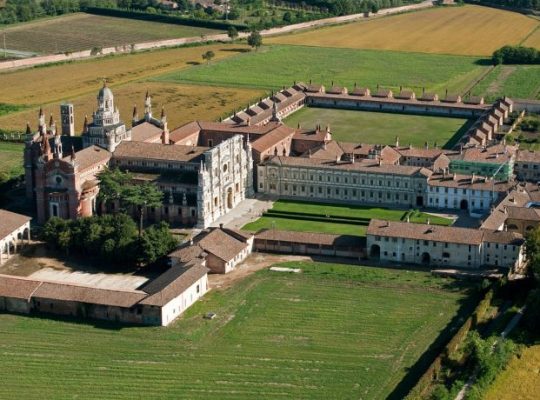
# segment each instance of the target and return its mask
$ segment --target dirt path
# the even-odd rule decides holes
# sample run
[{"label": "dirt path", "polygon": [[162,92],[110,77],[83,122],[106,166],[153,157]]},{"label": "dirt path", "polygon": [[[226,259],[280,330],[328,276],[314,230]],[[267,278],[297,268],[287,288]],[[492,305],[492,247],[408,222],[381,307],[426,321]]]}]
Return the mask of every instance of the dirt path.
[{"label": "dirt path", "polygon": [[263,269],[277,263],[291,261],[308,261],[313,260],[307,256],[281,255],[276,255],[264,253],[252,253],[245,261],[236,267],[236,269],[227,274],[215,274],[209,275],[209,284],[210,288],[215,289],[217,288],[222,289],[229,288],[234,284],[255,272]]},{"label": "dirt path", "polygon": [[517,67],[515,66],[503,66],[500,74],[498,78],[499,79],[494,80],[488,87],[486,91],[486,95],[495,94],[493,93],[498,93],[504,83],[509,76],[516,71]]},{"label": "dirt path", "polygon": [[[427,0],[421,3],[381,10],[377,14],[366,17],[363,13],[323,19],[290,25],[283,27],[264,30],[260,32],[262,36],[267,36],[288,33],[295,31],[354,21],[359,19],[376,18],[432,7],[433,3]],[[188,44],[220,41],[227,42],[231,39],[225,34],[217,34],[211,35],[172,39],[141,43],[130,45],[103,48],[99,56],[114,54],[129,53],[133,51],[149,50],[159,48],[174,47]],[[32,67],[45,64],[77,60],[94,57],[97,57],[89,50],[82,51],[64,54],[54,54],[34,57],[30,58],[7,61],[0,63],[0,70],[6,70],[25,67]],[[245,38],[250,34],[245,32],[241,32],[238,38]]]}]

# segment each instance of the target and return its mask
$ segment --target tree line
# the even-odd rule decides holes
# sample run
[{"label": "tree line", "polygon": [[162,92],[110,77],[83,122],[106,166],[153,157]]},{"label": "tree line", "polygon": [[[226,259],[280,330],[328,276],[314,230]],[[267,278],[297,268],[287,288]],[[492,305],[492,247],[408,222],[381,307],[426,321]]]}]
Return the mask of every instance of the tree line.
[{"label": "tree line", "polygon": [[540,0],[467,0],[466,2],[475,4],[481,4],[499,6],[527,10],[540,10]]},{"label": "tree line", "polygon": [[505,64],[540,64],[540,51],[534,48],[529,47],[517,46],[505,46],[493,52],[492,59],[494,65]]},{"label": "tree line", "polygon": [[96,216],[74,220],[66,220],[55,217],[51,218],[43,227],[42,238],[49,247],[66,253],[66,255],[76,255],[88,257],[104,263],[125,267],[134,267],[138,265],[147,265],[155,262],[172,251],[177,246],[177,241],[170,232],[168,224],[164,222],[152,225],[144,230],[141,237],[139,238],[136,224],[131,217],[126,214],[121,213],[113,215]]}]

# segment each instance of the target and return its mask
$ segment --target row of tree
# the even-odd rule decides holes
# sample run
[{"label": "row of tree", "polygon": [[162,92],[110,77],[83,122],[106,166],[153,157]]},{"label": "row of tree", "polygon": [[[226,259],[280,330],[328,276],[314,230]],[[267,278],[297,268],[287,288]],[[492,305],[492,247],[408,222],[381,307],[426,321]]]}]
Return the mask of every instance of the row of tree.
[{"label": "row of tree", "polygon": [[117,0],[7,0],[5,6],[0,9],[0,24],[9,24],[29,21],[40,17],[60,15],[80,11],[87,7],[113,7],[117,6]]},{"label": "row of tree", "polygon": [[472,3],[491,5],[527,10],[540,10],[540,0],[467,0],[467,2]]},{"label": "row of tree", "polygon": [[517,46],[505,46],[493,52],[492,58],[494,65],[503,64],[540,64],[540,51],[534,48],[529,47]]},{"label": "row of tree", "polygon": [[43,228],[42,237],[49,247],[62,251],[69,255],[76,255],[88,257],[110,265],[129,267],[133,267],[137,265],[145,265],[156,261],[176,248],[177,242],[170,232],[168,224],[163,222],[151,226],[144,230],[141,236],[138,235],[137,226],[131,217],[123,213],[112,215],[97,216],[72,220],[66,220],[55,217],[49,219]]}]

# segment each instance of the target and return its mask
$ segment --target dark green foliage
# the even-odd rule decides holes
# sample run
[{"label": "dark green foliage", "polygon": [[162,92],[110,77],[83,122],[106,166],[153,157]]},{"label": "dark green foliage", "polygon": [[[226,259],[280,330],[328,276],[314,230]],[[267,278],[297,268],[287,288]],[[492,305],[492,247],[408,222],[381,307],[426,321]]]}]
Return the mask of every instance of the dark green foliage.
[{"label": "dark green foliage", "polygon": [[528,297],[527,307],[526,311],[524,315],[524,323],[527,329],[532,333],[536,335],[540,335],[540,289],[536,289],[531,291]]},{"label": "dark green foliage", "polygon": [[233,41],[239,36],[238,31],[234,26],[230,26],[228,29],[228,33],[227,33],[229,38]]},{"label": "dark green foliage", "polygon": [[210,50],[206,52],[202,55],[203,60],[206,60],[208,64],[215,56],[215,53],[212,51]]},{"label": "dark green foliage", "polygon": [[482,4],[505,8],[505,7],[509,8],[531,10],[540,10],[540,0],[467,0],[468,3],[478,4]]},{"label": "dark green foliage", "polygon": [[517,46],[505,46],[493,52],[492,59],[494,65],[503,64],[540,64],[540,51],[534,48],[529,47]]},{"label": "dark green foliage", "polygon": [[67,254],[75,254],[96,259],[106,263],[111,263],[124,266],[134,266],[137,262],[145,264],[152,263],[170,252],[176,245],[176,241],[169,231],[168,225],[164,222],[151,226],[142,234],[141,245],[138,245],[138,236],[137,227],[132,218],[125,214],[117,214],[84,218],[71,221],[63,220],[55,217],[50,219],[43,227],[42,237],[49,247],[63,251]]},{"label": "dark green foliage", "polygon": [[247,41],[248,45],[256,49],[258,49],[262,44],[262,37],[258,31],[254,31],[248,36]]},{"label": "dark green foliage", "polygon": [[540,130],[540,119],[538,118],[525,118],[520,124],[519,126],[522,131],[531,132],[536,132]]}]

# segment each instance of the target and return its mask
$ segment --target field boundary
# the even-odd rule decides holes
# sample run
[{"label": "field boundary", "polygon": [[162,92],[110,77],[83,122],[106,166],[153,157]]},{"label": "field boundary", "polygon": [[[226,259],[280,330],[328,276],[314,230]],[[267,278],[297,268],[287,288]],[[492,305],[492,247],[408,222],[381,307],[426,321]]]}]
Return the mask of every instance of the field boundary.
[{"label": "field boundary", "polygon": [[[92,50],[85,50],[71,53],[53,54],[38,56],[26,59],[13,60],[0,63],[0,71],[17,68],[30,67],[47,64],[77,60],[93,57],[106,55],[117,54],[168,47],[176,47],[191,44],[213,42],[230,42],[231,40],[226,33],[201,37],[201,36],[183,38],[144,42],[128,45],[103,48],[97,54]],[[420,10],[426,8],[433,7],[433,1],[427,0],[421,3],[380,10],[376,15],[367,16],[363,13],[315,20],[281,27],[264,30],[260,32],[262,36],[268,36],[275,35],[322,26],[339,24],[352,21],[363,18],[372,18],[385,16],[409,11]],[[250,34],[245,32],[239,32],[238,40],[245,38]]]}]

